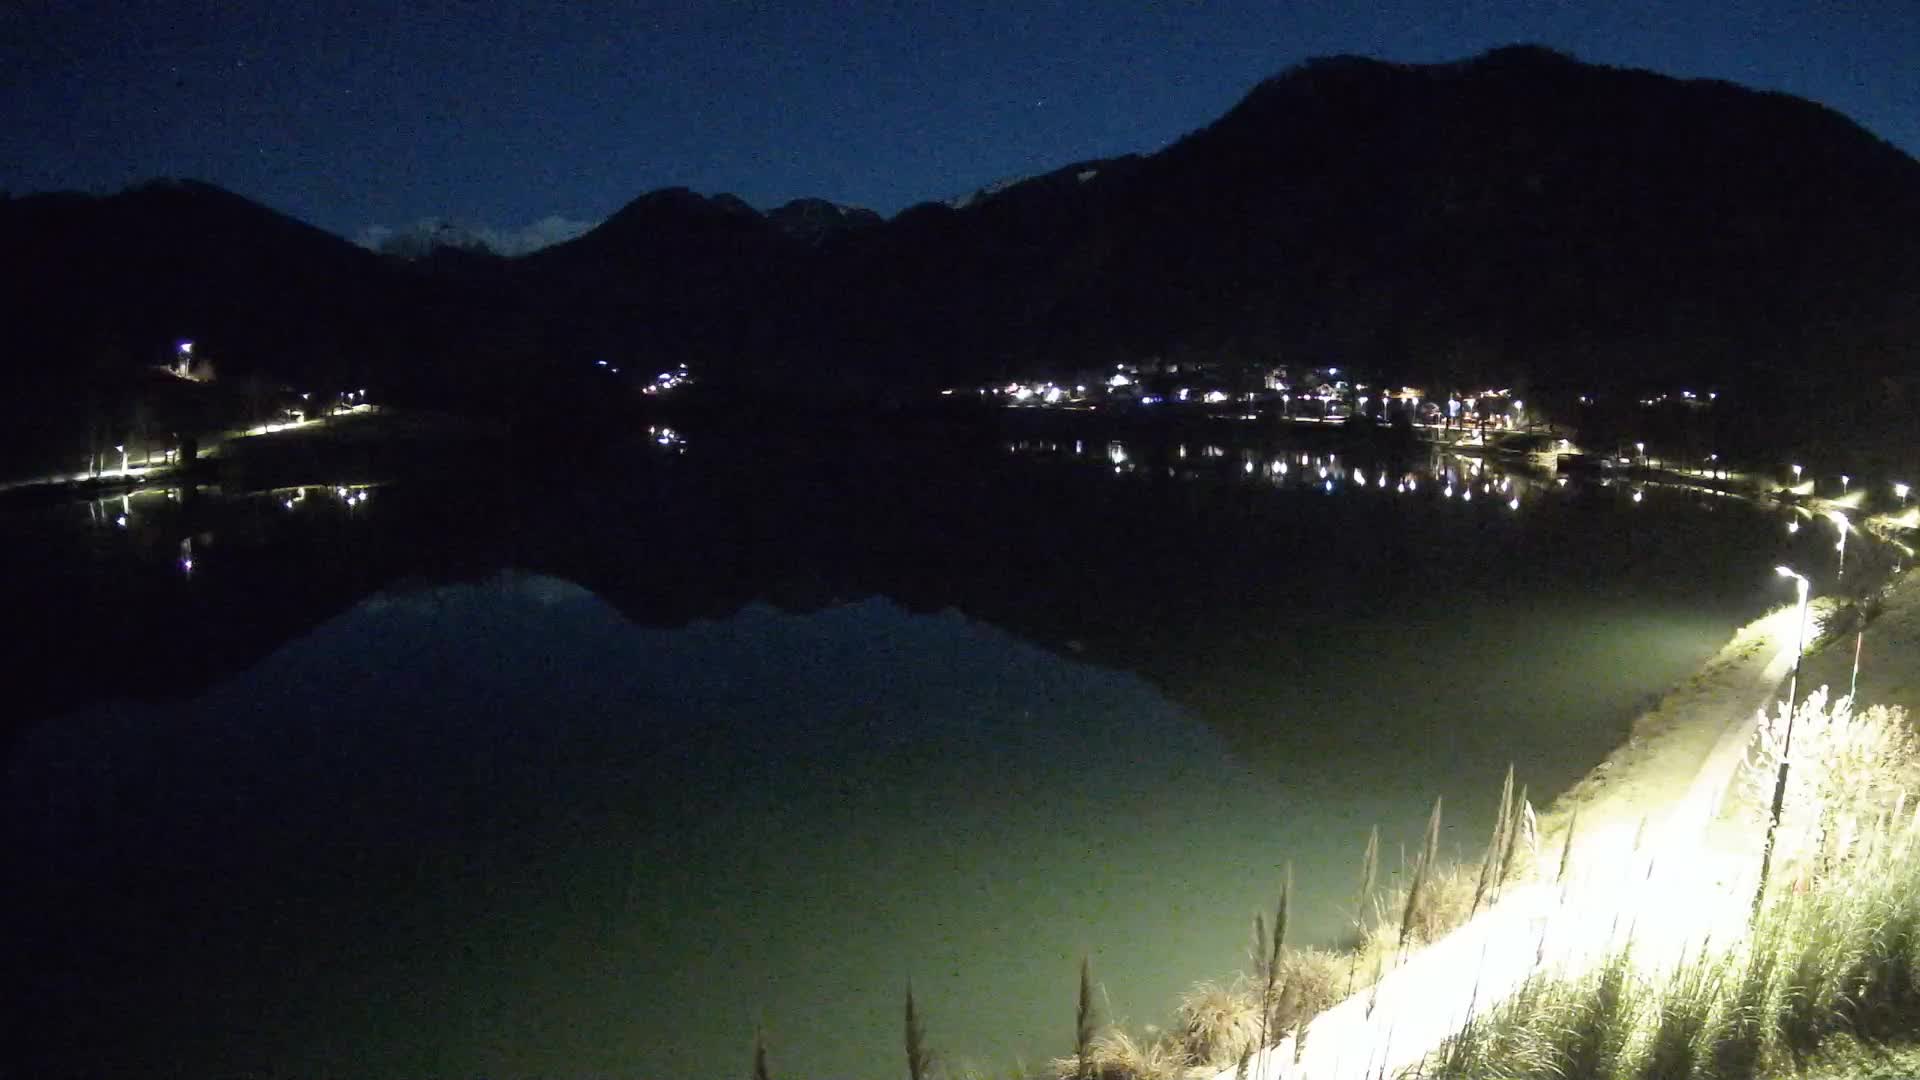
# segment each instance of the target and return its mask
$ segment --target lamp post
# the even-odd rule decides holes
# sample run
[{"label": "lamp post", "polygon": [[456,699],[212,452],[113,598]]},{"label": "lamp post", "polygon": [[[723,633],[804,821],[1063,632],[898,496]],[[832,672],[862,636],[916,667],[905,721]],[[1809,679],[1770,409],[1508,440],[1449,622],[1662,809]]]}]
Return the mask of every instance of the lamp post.
[{"label": "lamp post", "polygon": [[1794,476],[1794,481],[1796,485],[1800,482],[1802,471],[1802,466],[1798,464],[1792,464],[1790,467]]},{"label": "lamp post", "polygon": [[1843,489],[1843,496],[1848,492],[1850,485],[1850,476],[1846,474],[1842,474],[1840,477]]},{"label": "lamp post", "polygon": [[1783,738],[1780,764],[1777,773],[1758,884],[1752,905],[1751,918],[1758,919],[1770,871],[1770,864],[1782,815],[1789,766],[1794,714],[1796,707],[1797,685],[1803,656],[1810,583],[1807,578],[1783,564],[1775,568],[1778,575],[1795,579],[1798,596],[1795,643],[1796,654],[1787,701],[1786,728]]},{"label": "lamp post", "polygon": [[1849,699],[1853,699],[1857,692],[1857,681],[1864,636],[1864,624],[1857,630],[1856,643],[1856,649],[1854,654],[1850,680]]},{"label": "lamp post", "polygon": [[126,448],[124,444],[116,444],[115,449],[121,456],[121,474],[123,477],[127,474],[128,468],[128,456]]},{"label": "lamp post", "polygon": [[1836,549],[1839,554],[1837,577],[1843,577],[1847,535],[1850,531],[1850,523],[1844,514],[1835,510],[1828,513],[1829,518],[1835,525],[1839,532],[1839,538],[1836,545]]},{"label": "lamp post", "polygon": [[1910,489],[1907,483],[1896,482],[1893,486],[1894,493],[1901,501],[1901,505],[1905,507]]},{"label": "lamp post", "polygon": [[[1797,685],[1801,669],[1801,663],[1804,653],[1804,641],[1809,604],[1810,580],[1783,564],[1775,568],[1778,575],[1794,579],[1797,590],[1798,609],[1796,623],[1795,647],[1796,651],[1795,662],[1791,673],[1788,699],[1790,707],[1797,697]],[[1790,749],[1791,733],[1791,714],[1790,710],[1786,742]],[[1775,823],[1777,825],[1779,796],[1776,792],[1775,807]],[[1781,776],[1785,776],[1784,761]]]}]

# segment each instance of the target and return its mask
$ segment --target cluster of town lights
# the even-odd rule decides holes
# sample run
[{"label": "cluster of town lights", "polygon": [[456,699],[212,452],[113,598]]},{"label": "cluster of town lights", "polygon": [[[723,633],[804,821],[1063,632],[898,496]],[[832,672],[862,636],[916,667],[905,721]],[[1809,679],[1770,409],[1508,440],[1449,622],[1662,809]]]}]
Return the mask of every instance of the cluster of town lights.
[{"label": "cluster of town lights", "polygon": [[[1247,389],[1248,381],[1223,375],[1215,364],[1174,362],[1161,364],[1117,364],[1108,372],[1088,372],[1071,381],[1019,380],[977,388],[977,395],[999,400],[1010,407],[1056,407],[1085,410],[1155,406],[1166,404],[1219,406],[1237,403],[1246,407],[1233,415],[1240,420],[1261,420],[1263,403],[1281,418],[1303,422],[1343,422],[1368,414],[1384,420],[1392,410],[1418,426],[1512,430],[1525,425],[1525,403],[1503,387],[1448,394],[1444,408],[1419,387],[1373,387],[1341,377],[1341,367],[1322,367],[1303,372],[1297,379],[1283,366],[1259,372],[1259,389]],[[953,396],[955,389],[941,389],[942,396]]]},{"label": "cluster of town lights", "polygon": [[[687,364],[681,363],[673,370],[658,373],[652,382],[642,388],[643,393],[649,395],[663,394],[694,382],[693,377],[690,373]],[[619,368],[613,367],[611,372],[617,375]],[[606,361],[599,361],[602,366],[606,365]]]}]

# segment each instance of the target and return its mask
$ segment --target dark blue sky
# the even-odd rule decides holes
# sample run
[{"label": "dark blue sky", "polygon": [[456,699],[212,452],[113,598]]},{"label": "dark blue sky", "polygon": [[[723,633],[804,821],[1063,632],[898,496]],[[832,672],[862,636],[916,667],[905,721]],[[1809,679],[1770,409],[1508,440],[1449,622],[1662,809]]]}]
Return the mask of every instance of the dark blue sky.
[{"label": "dark blue sky", "polygon": [[1587,59],[1787,91],[1830,105],[1911,154],[1920,153],[1920,4],[1912,0],[1748,0],[1736,3],[1569,2],[1269,0],[1139,6],[1097,3],[914,4],[780,3],[406,4],[404,13],[344,2],[9,0],[0,6],[0,187],[18,193],[63,188],[108,191],[157,175],[203,178],[342,234],[440,215],[468,224],[518,227],[545,216],[598,220],[643,191],[669,185],[733,192],[762,207],[810,194],[888,212],[1084,158],[1155,149],[1220,115],[1259,80],[1311,56],[1353,52],[1404,61],[1452,60],[1517,40],[1548,44]]}]

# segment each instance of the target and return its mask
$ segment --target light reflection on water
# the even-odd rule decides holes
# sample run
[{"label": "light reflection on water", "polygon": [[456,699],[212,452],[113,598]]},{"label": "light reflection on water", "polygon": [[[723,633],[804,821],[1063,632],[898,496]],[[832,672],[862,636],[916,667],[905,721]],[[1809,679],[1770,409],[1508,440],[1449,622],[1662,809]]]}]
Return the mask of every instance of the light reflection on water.
[{"label": "light reflection on water", "polygon": [[[1157,464],[1166,477],[1181,479],[1236,479],[1280,490],[1315,487],[1331,492],[1387,491],[1391,477],[1393,495],[1418,494],[1424,479],[1445,498],[1476,493],[1485,496],[1498,489],[1509,509],[1517,510],[1535,498],[1557,490],[1573,496],[1586,487],[1619,491],[1627,503],[1640,503],[1648,490],[1665,489],[1698,498],[1739,499],[1738,494],[1706,486],[1648,476],[1571,478],[1544,467],[1519,466],[1452,451],[1432,450],[1416,467],[1395,469],[1383,463],[1342,462],[1338,452],[1264,451],[1244,448],[1232,451],[1219,444],[1178,442],[1165,454],[1165,462],[1153,462],[1151,450],[1116,438],[1106,443],[1106,458],[1116,474],[1134,473]],[[1073,460],[1085,455],[1084,439],[1070,444],[1050,439],[1022,439],[1007,441],[1002,448],[1008,455],[1039,461]],[[1224,469],[1215,465],[1230,459],[1239,463],[1237,469]]]}]

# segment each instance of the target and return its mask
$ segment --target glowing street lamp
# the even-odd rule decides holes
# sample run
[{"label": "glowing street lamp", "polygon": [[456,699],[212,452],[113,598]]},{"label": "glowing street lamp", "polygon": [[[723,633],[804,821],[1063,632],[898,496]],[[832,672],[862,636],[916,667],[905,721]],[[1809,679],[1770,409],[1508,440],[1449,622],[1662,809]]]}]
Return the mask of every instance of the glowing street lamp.
[{"label": "glowing street lamp", "polygon": [[128,454],[124,444],[116,444],[115,449],[121,456],[121,473],[124,477],[128,470]]},{"label": "glowing street lamp", "polygon": [[1753,901],[1752,916],[1757,919],[1763,900],[1782,812],[1789,765],[1798,680],[1803,656],[1810,583],[1807,578],[1784,565],[1776,566],[1776,574],[1795,579],[1798,596],[1798,609],[1796,617],[1795,661],[1791,676],[1781,757],[1775,784],[1758,885]]},{"label": "glowing street lamp", "polygon": [[1843,489],[1843,495],[1848,491],[1850,483],[1850,476],[1843,474],[1840,477]]},{"label": "glowing street lamp", "polygon": [[1789,465],[1794,476],[1795,483],[1798,484],[1801,478],[1802,472],[1802,466],[1798,464]]},{"label": "glowing street lamp", "polygon": [[1894,493],[1901,501],[1902,506],[1906,505],[1910,489],[1907,483],[1896,482],[1893,486]]}]

